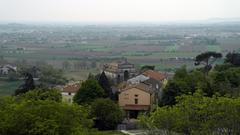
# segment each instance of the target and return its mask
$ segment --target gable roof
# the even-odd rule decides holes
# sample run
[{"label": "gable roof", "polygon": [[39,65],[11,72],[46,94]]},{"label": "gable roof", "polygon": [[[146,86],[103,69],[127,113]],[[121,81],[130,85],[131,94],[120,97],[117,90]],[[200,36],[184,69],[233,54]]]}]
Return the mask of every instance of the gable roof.
[{"label": "gable roof", "polygon": [[149,79],[150,78],[142,74],[140,74],[138,75],[133,77],[127,80],[127,83],[137,84],[141,82],[143,82]]},{"label": "gable roof", "polygon": [[164,80],[166,77],[167,76],[163,73],[161,73],[157,71],[152,70],[148,70],[142,73],[142,74],[146,76],[154,79],[160,81]]},{"label": "gable roof", "polygon": [[71,83],[73,84],[68,84],[63,87],[63,92],[72,93],[77,93],[81,86],[81,84],[79,83]]},{"label": "gable roof", "polygon": [[152,88],[148,85],[144,83],[138,83],[140,84],[133,85],[129,85],[125,88],[120,91],[121,92],[129,90],[133,88],[135,88],[143,91],[152,94],[150,93],[154,93],[153,92]]}]

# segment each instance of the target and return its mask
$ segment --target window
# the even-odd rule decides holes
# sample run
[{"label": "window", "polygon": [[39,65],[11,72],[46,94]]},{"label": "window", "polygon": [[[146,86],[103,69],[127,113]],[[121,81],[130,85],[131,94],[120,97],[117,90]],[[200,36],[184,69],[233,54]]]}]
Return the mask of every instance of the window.
[{"label": "window", "polygon": [[138,104],[138,99],[135,99],[135,104]]},{"label": "window", "polygon": [[70,91],[68,94],[69,95],[71,95]]},{"label": "window", "polygon": [[138,97],[137,93],[135,96],[136,97]]}]

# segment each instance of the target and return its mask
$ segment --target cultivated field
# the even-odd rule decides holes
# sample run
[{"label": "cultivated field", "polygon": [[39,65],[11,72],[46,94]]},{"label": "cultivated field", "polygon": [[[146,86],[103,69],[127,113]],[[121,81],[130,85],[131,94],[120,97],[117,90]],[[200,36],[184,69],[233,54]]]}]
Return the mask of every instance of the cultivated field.
[{"label": "cultivated field", "polygon": [[[208,24],[202,25],[198,24],[192,25],[148,25],[144,26],[138,25],[134,26],[110,25],[106,26],[100,25],[78,26],[71,26],[65,25],[53,26],[43,25],[45,26],[14,24],[0,25],[0,57],[14,64],[17,61],[24,60],[30,63],[34,63],[37,61],[44,61],[52,65],[57,68],[63,69],[68,78],[85,79],[88,73],[94,71],[94,73],[101,70],[102,64],[121,59],[126,58],[140,68],[143,65],[155,65],[157,70],[172,71],[183,65],[188,65],[189,68],[193,68],[194,57],[202,52],[209,51],[216,51],[225,54],[230,51],[239,51],[240,45],[240,25],[234,23],[232,24]],[[70,64],[68,71],[63,66],[63,62],[68,61]]]}]

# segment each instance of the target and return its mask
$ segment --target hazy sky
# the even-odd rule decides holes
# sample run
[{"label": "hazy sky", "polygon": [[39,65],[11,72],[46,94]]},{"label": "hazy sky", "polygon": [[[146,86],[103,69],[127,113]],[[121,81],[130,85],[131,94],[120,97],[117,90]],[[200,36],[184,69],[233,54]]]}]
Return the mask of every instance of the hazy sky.
[{"label": "hazy sky", "polygon": [[240,18],[240,0],[0,0],[0,21],[20,21],[53,22],[51,21],[58,22],[103,22],[148,22],[171,21],[201,20],[212,18]]}]

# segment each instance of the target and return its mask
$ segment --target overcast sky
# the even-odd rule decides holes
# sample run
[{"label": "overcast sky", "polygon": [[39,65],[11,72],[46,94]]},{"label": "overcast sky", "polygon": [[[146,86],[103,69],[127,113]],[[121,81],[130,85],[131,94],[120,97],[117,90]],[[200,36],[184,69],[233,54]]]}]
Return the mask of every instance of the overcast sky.
[{"label": "overcast sky", "polygon": [[212,18],[240,18],[240,0],[0,0],[0,21],[21,22],[21,21],[42,22],[150,22],[173,21],[201,20]]}]

